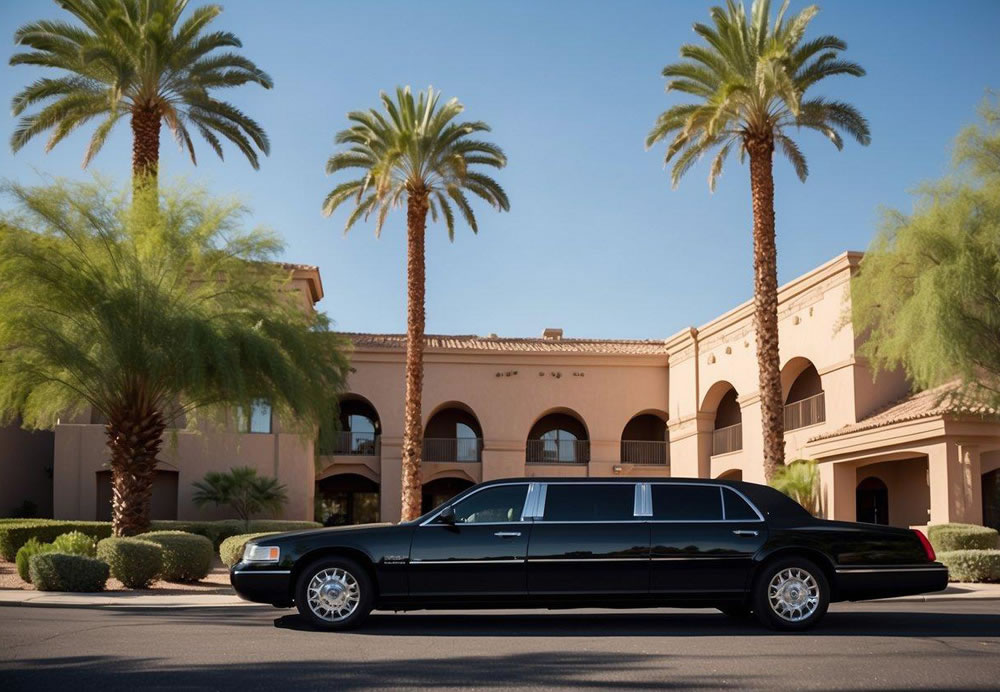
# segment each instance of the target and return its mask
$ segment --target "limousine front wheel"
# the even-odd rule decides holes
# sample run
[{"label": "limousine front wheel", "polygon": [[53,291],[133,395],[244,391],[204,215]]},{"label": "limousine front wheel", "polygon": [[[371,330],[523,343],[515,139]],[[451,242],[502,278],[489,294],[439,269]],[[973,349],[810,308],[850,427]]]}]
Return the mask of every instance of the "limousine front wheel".
[{"label": "limousine front wheel", "polygon": [[783,630],[804,630],[814,625],[825,615],[829,602],[830,589],[824,574],[818,566],[804,558],[793,557],[777,561],[765,567],[755,580],[753,597],[755,613],[762,623],[774,629]]},{"label": "limousine front wheel", "polygon": [[325,558],[308,565],[299,576],[296,588],[295,602],[299,613],[317,627],[329,630],[344,630],[352,628],[361,623],[371,611],[373,602],[373,586],[367,572],[354,561],[346,558]]}]

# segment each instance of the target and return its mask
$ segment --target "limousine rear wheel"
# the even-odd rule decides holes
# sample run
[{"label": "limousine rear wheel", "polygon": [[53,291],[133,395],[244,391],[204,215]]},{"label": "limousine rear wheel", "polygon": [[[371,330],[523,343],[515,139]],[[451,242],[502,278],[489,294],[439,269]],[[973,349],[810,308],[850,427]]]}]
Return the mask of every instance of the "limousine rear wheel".
[{"label": "limousine rear wheel", "polygon": [[829,604],[830,587],[824,574],[816,564],[804,558],[791,557],[766,565],[756,578],[753,589],[753,610],[761,622],[772,629],[791,631],[805,630],[817,623],[825,614]]},{"label": "limousine rear wheel", "polygon": [[370,613],[373,603],[373,585],[367,572],[358,564],[349,558],[332,557],[321,559],[308,565],[299,576],[296,587],[295,602],[299,613],[318,628],[329,630],[346,630],[358,626]]}]

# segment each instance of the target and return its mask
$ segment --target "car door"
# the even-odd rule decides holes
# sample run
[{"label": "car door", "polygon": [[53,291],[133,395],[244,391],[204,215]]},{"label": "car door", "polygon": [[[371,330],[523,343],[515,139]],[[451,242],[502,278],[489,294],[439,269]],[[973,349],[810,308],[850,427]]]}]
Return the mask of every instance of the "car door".
[{"label": "car door", "polygon": [[637,511],[640,503],[636,483],[573,482],[569,483],[550,482],[543,486],[529,544],[527,568],[529,596],[571,597],[585,595],[647,595],[649,587],[649,526]]},{"label": "car door", "polygon": [[656,594],[695,595],[731,595],[745,590],[753,563],[753,557],[766,540],[766,526],[760,513],[740,494],[728,487],[712,484],[676,483],[650,483],[652,511],[651,525],[651,591]]},{"label": "car door", "polygon": [[[411,544],[408,574],[410,596],[418,598],[523,596],[526,592],[525,560],[532,522],[523,516],[530,484],[526,482],[486,486],[461,498],[415,528]],[[449,506],[454,510],[454,521],[445,521],[442,517]]]}]

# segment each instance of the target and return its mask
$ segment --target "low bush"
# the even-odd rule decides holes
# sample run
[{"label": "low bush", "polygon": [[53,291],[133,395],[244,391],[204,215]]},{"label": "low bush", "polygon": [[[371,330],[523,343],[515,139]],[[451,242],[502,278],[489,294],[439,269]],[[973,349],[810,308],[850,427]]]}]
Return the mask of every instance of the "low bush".
[{"label": "low bush", "polygon": [[77,531],[73,531],[59,536],[52,542],[55,552],[90,557],[96,557],[96,542],[90,535]]},{"label": "low bush", "polygon": [[938,560],[949,568],[949,577],[951,581],[970,582],[993,582],[1000,581],[1000,549],[973,549],[971,550],[959,550],[937,553]]},{"label": "low bush", "polygon": [[31,583],[30,566],[30,559],[36,555],[53,552],[55,549],[53,545],[49,543],[43,543],[32,537],[23,545],[18,550],[15,557],[16,568],[20,578],[26,582]]},{"label": "low bush", "polygon": [[204,536],[211,540],[216,551],[218,551],[223,541],[231,537],[248,533],[273,532],[283,532],[321,528],[321,523],[310,521],[278,520],[251,520],[248,525],[241,520],[199,521],[173,521],[155,521],[151,523],[151,529],[155,531],[172,530],[196,534]]},{"label": "low bush", "polygon": [[157,543],[136,538],[111,537],[101,540],[97,546],[97,557],[109,565],[111,575],[128,588],[137,589],[147,588],[159,576],[162,566],[162,547]]},{"label": "low bush", "polygon": [[998,548],[998,533],[996,529],[976,525],[955,523],[929,526],[928,537],[936,552],[946,552],[964,550],[986,550]]},{"label": "low bush", "polygon": [[103,591],[109,576],[109,566],[103,561],[86,556],[52,552],[34,555],[30,561],[30,570],[31,580],[37,590],[45,591],[88,592]]},{"label": "low bush", "polygon": [[195,582],[204,578],[211,569],[214,553],[212,542],[204,536],[178,531],[158,531],[141,534],[141,539],[156,543],[162,547],[162,565],[159,578],[173,582]]},{"label": "low bush", "polygon": [[70,521],[47,519],[24,519],[0,524],[0,558],[9,562],[15,559],[17,551],[32,537],[36,538],[39,542],[48,543],[65,533],[76,531],[86,534],[97,540],[109,537],[111,533],[111,524],[107,522],[85,521]]},{"label": "low bush", "polygon": [[220,557],[222,561],[227,567],[231,567],[241,560],[246,543],[252,539],[263,536],[273,535],[280,532],[271,532],[249,533],[229,537],[223,541],[220,547]]}]

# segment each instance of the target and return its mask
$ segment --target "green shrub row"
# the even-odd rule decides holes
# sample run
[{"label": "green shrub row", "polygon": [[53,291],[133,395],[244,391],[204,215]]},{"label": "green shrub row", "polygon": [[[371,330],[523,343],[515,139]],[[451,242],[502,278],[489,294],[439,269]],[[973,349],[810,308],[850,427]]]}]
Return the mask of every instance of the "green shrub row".
[{"label": "green shrub row", "polygon": [[39,591],[91,592],[102,591],[105,587],[109,574],[109,566],[105,562],[91,557],[54,552],[33,555],[30,561],[30,580]]},{"label": "green shrub row", "polygon": [[986,550],[998,548],[998,533],[996,529],[977,525],[953,523],[929,526],[928,537],[936,552],[947,552],[963,550]]},{"label": "green shrub row", "polygon": [[162,568],[162,547],[157,543],[136,538],[110,537],[100,541],[97,546],[97,557],[110,566],[110,574],[122,583],[127,589],[145,589],[158,577]]},{"label": "green shrub row", "polygon": [[178,531],[158,531],[140,535],[141,539],[158,544],[161,548],[162,567],[158,578],[168,581],[189,583],[200,581],[210,572],[214,556],[214,550],[211,541],[204,536]]},{"label": "green shrub row", "polygon": [[958,550],[939,553],[937,559],[949,568],[949,577],[951,581],[968,582],[995,582],[1000,581],[1000,550],[994,549],[974,549],[970,550]]},{"label": "green shrub row", "polygon": [[32,537],[23,545],[18,550],[15,557],[16,568],[20,578],[26,582],[31,583],[30,566],[31,558],[37,555],[54,552],[56,548],[50,543],[42,543],[36,538]]},{"label": "green shrub row", "polygon": [[151,528],[156,531],[167,530],[180,531],[202,535],[211,540],[214,548],[218,552],[223,541],[231,537],[248,533],[271,532],[283,532],[319,528],[323,526],[317,522],[309,521],[277,520],[251,520],[248,525],[241,520],[197,521],[174,520],[176,521],[155,521],[151,523]]},{"label": "green shrub row", "polygon": [[258,537],[272,535],[279,532],[272,531],[270,532],[250,533],[232,536],[223,541],[220,547],[220,557],[222,561],[227,567],[231,567],[240,561],[244,551],[246,543],[250,540]]},{"label": "green shrub row", "polygon": [[76,531],[60,535],[51,543],[44,543],[33,537],[18,549],[15,558],[16,567],[19,575],[24,581],[31,583],[30,562],[33,556],[46,553],[57,553],[90,557],[96,557],[96,547],[95,542],[89,535]]}]

